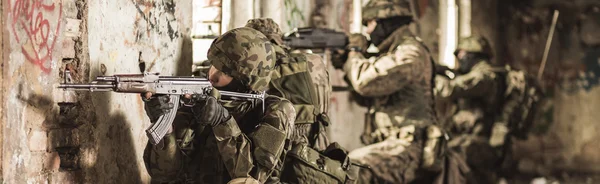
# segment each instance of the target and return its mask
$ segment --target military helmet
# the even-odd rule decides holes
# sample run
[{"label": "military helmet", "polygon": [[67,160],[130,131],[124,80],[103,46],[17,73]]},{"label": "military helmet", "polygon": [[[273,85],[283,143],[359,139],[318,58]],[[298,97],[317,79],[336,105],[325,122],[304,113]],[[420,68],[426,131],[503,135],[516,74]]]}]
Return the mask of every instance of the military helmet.
[{"label": "military helmet", "polygon": [[457,54],[459,50],[463,50],[469,52],[486,54],[491,57],[492,55],[491,47],[489,43],[484,37],[477,35],[471,35],[473,36],[464,37],[459,40],[457,48],[455,52],[455,56]]},{"label": "military helmet", "polygon": [[254,29],[245,27],[241,27],[228,31],[216,39],[211,45],[207,54],[208,59],[215,68],[230,76],[240,81],[252,91],[262,91],[266,90],[271,79],[271,75],[274,67],[276,58],[272,43],[268,40],[266,36]]},{"label": "military helmet", "polygon": [[362,8],[362,23],[367,26],[368,21],[372,20],[383,19],[394,17],[404,16],[408,17],[412,17],[412,15],[409,2],[406,0],[371,0]]},{"label": "military helmet", "polygon": [[283,41],[282,38],[283,34],[279,26],[275,21],[270,18],[257,18],[255,19],[250,19],[245,26],[246,27],[252,28],[257,30],[264,34],[268,38],[275,43],[279,45],[283,45]]}]

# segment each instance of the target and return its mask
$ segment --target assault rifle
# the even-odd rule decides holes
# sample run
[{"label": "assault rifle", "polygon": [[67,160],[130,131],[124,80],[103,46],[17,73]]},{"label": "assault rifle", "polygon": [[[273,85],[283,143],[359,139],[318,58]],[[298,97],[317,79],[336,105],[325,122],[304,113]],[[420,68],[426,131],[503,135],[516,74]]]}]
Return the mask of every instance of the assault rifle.
[{"label": "assault rifle", "polygon": [[348,43],[348,38],[344,32],[338,32],[334,30],[321,28],[296,28],[293,32],[286,34],[283,39],[285,45],[293,49],[327,49],[329,48],[344,49]]},{"label": "assault rifle", "polygon": [[[200,98],[205,98],[215,92],[211,84],[206,78],[171,76],[160,76],[156,73],[136,74],[129,74],[109,76],[98,76],[95,80],[88,84],[74,84],[67,82],[70,76],[66,70],[64,83],[59,84],[58,88],[66,90],[76,90],[96,92],[97,91],[112,91],[120,93],[137,93],[137,94],[150,92],[153,94],[166,95],[170,95],[170,102],[174,104],[173,108],[170,112],[160,116],[157,122],[153,123],[146,131],[148,137],[150,142],[155,145],[159,143],[166,134],[172,125],[174,119],[180,104],[187,105],[194,105],[180,102],[180,96],[185,94],[196,95]],[[232,99],[247,100],[260,100],[264,102],[265,93],[255,94],[224,91],[217,91],[221,96],[228,97]]]}]

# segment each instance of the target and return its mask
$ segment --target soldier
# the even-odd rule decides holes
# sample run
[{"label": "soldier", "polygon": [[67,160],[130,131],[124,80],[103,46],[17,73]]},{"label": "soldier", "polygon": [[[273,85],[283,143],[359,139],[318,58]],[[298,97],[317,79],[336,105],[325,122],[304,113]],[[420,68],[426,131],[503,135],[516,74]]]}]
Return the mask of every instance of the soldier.
[{"label": "soldier", "polygon": [[[157,145],[148,144],[144,154],[145,164],[153,182],[192,183],[252,183],[277,182],[280,170],[283,154],[287,148],[285,144],[293,131],[295,115],[295,111],[290,101],[274,96],[268,95],[264,102],[229,99],[217,99],[213,97],[202,99],[193,97],[189,100],[196,105],[179,109],[172,131]],[[238,28],[227,32],[213,42],[208,52],[208,57],[212,65],[208,74],[210,82],[216,89],[236,92],[257,93],[263,92],[268,88],[275,63],[275,54],[272,43],[261,33],[251,28]],[[170,107],[167,96],[153,96],[147,95],[143,98],[148,116],[153,121]]]},{"label": "soldier", "polygon": [[[268,93],[289,99],[294,105],[298,114],[295,123],[295,127],[292,140],[299,142],[305,142],[317,150],[323,150],[329,145],[329,141],[326,135],[325,126],[329,125],[329,119],[327,116],[328,105],[331,94],[331,87],[329,79],[329,74],[322,59],[319,55],[306,53],[296,53],[292,54],[288,47],[283,45],[282,32],[278,24],[274,22],[271,18],[259,18],[255,19],[250,19],[245,26],[258,30],[267,36],[272,42],[278,60],[277,65],[280,66],[284,65],[292,67],[287,60],[305,61],[308,69],[294,68],[294,74],[290,75],[283,73],[277,73],[278,78],[272,80]],[[286,86],[291,86],[293,82],[298,88],[286,89]],[[299,76],[301,75],[309,75],[306,77],[289,77],[292,76]],[[285,87],[279,83],[284,81],[286,82]],[[287,77],[288,79],[279,80]],[[309,70],[304,72],[301,70]]]},{"label": "soldier", "polygon": [[443,167],[442,161],[445,148],[445,135],[437,125],[434,109],[433,89],[433,62],[428,50],[417,37],[410,32],[409,25],[412,21],[412,15],[409,6],[409,2],[404,0],[370,0],[362,10],[363,24],[367,26],[367,31],[370,35],[371,41],[379,50],[379,54],[375,60],[371,61],[364,57],[368,42],[364,35],[356,34],[350,36],[348,48],[350,51],[344,67],[348,81],[363,100],[368,107],[367,120],[365,124],[365,131],[360,139],[366,146],[350,152],[350,157],[362,164],[370,166],[370,169],[361,169],[359,179],[360,183],[407,183],[415,181],[430,183],[425,175],[440,172]]},{"label": "soldier", "polygon": [[[504,124],[499,116],[502,114],[505,85],[505,70],[492,67],[489,62],[492,56],[491,48],[487,40],[480,36],[471,36],[465,38],[461,38],[455,53],[459,61],[458,76],[453,79],[441,77],[436,77],[436,96],[443,100],[453,101],[457,103],[457,111],[452,117],[448,118],[447,128],[454,135],[448,146],[456,150],[465,157],[468,164],[477,183],[496,183],[496,169],[500,167],[503,148],[502,143],[507,132],[507,127],[497,126]],[[500,141],[498,138],[492,139],[492,137],[500,137]]]}]

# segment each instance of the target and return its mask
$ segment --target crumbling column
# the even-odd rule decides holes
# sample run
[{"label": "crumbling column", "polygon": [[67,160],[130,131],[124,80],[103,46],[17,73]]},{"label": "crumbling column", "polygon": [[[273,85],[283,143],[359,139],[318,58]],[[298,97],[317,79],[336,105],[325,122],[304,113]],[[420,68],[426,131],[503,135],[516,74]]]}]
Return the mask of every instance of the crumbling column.
[{"label": "crumbling column", "polygon": [[353,13],[351,27],[350,32],[353,33],[361,33],[362,31],[362,0],[353,0],[352,9]]},{"label": "crumbling column", "polygon": [[472,16],[471,7],[471,0],[459,0],[458,3],[458,7],[459,14],[458,23],[459,37],[466,37],[471,35],[471,14]]},{"label": "crumbling column", "polygon": [[283,18],[284,6],[284,1],[282,0],[278,1],[268,0],[260,0],[259,4],[260,14],[258,15],[255,14],[256,17],[266,18],[270,18],[272,19],[281,26],[284,22]]},{"label": "crumbling column", "polygon": [[439,63],[447,66],[450,68],[455,68],[455,57],[453,53],[456,47],[457,41],[457,30],[458,32],[457,23],[457,8],[454,0],[440,0],[440,28],[441,32],[439,50],[440,48],[439,59]]},{"label": "crumbling column", "polygon": [[248,19],[254,18],[254,0],[222,0],[222,14],[223,18],[222,23],[222,31],[223,33],[227,31],[235,28],[240,27],[245,25]]}]

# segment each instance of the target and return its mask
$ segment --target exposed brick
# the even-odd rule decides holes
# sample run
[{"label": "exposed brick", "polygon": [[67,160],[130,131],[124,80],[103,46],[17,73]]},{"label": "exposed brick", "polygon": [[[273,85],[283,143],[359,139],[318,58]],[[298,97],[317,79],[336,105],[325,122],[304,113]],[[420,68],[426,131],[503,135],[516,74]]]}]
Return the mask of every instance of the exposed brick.
[{"label": "exposed brick", "polygon": [[34,172],[44,172],[48,171],[52,172],[57,171],[60,167],[60,158],[58,152],[33,152],[35,153],[31,153],[30,157],[27,161],[27,167],[29,171]]},{"label": "exposed brick", "polygon": [[75,127],[77,126],[77,122],[76,120],[79,115],[81,115],[79,111],[82,108],[76,103],[70,103],[60,102],[58,103],[59,109],[59,116],[58,121],[61,126],[66,127]]},{"label": "exposed brick", "polygon": [[35,153],[31,153],[30,157],[27,161],[27,169],[33,173],[38,173],[42,171],[43,171],[43,165],[45,156],[45,152],[33,152]]},{"label": "exposed brick", "polygon": [[79,140],[78,129],[74,128],[61,128],[59,129],[53,129],[49,131],[50,147],[52,151],[56,148],[63,147],[77,147],[79,144]]},{"label": "exposed brick", "polygon": [[80,25],[82,21],[78,19],[66,18],[65,30],[64,35],[66,37],[79,37],[81,34],[80,29]]},{"label": "exposed brick", "polygon": [[[63,102],[68,103],[73,103],[77,102],[77,93],[74,91],[55,90],[53,90],[53,96],[55,101],[61,103]],[[61,81],[62,83],[62,78]],[[60,103],[59,106],[60,108]]]},{"label": "exposed brick", "polygon": [[44,169],[48,171],[58,171],[60,167],[61,161],[58,152],[51,152],[46,155],[46,158],[44,162]]},{"label": "exposed brick", "polygon": [[80,164],[80,151],[79,147],[62,147],[56,149],[60,157],[60,168],[66,170],[77,170],[81,168],[79,162]]},{"label": "exposed brick", "polygon": [[76,1],[74,0],[62,0],[63,9],[63,13],[66,18],[77,18],[78,10],[76,5]]},{"label": "exposed brick", "polygon": [[81,171],[62,171],[53,173],[52,174],[50,178],[50,184],[55,184],[74,183],[81,183],[82,181],[82,175]]},{"label": "exposed brick", "polygon": [[75,56],[75,42],[73,39],[69,38],[65,38],[62,42],[62,47],[61,54],[62,58],[74,58]]},{"label": "exposed brick", "polygon": [[48,183],[49,179],[50,179],[50,175],[46,173],[40,174],[37,171],[36,173],[29,176],[27,180],[27,183]]},{"label": "exposed brick", "polygon": [[26,126],[29,128],[37,128],[44,127],[45,119],[46,119],[46,115],[50,115],[51,112],[47,112],[39,109],[33,106],[26,106],[24,109],[23,113],[24,113],[23,117],[23,121],[26,122]]},{"label": "exposed brick", "polygon": [[30,151],[43,151],[47,150],[48,144],[48,137],[47,132],[44,131],[34,130],[30,132],[29,139],[29,143],[28,143]]}]

